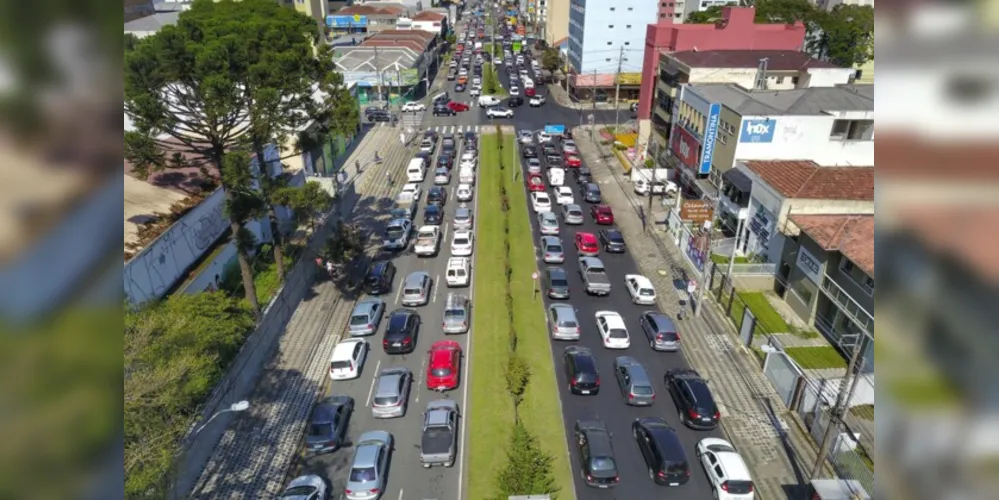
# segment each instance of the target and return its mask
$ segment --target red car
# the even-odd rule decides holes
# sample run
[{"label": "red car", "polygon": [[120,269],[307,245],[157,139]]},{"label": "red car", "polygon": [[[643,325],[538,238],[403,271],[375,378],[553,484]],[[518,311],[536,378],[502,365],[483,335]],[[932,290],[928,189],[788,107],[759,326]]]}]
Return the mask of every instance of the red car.
[{"label": "red car", "polygon": [[591,206],[591,215],[597,224],[606,225],[610,225],[614,223],[614,215],[610,206],[603,204]]},{"label": "red car", "polygon": [[529,87],[524,89],[525,96],[530,97],[534,97],[536,94],[536,89],[532,87]]},{"label": "red car", "polygon": [[527,184],[530,192],[544,192],[546,189],[544,181],[540,174],[530,174],[527,179]]},{"label": "red car", "polygon": [[564,164],[569,167],[577,168],[581,167],[582,163],[580,158],[576,155],[571,153],[566,153],[565,155]]},{"label": "red car", "polygon": [[597,237],[593,233],[581,232],[577,232],[575,238],[575,242],[578,253],[585,256],[595,256],[599,253],[599,249]]},{"label": "red car", "polygon": [[458,386],[460,366],[462,351],[460,346],[456,341],[443,340],[434,343],[428,352],[429,360],[426,379],[428,389],[439,391],[452,390]]},{"label": "red car", "polygon": [[461,112],[469,110],[469,106],[465,103],[454,101],[450,101],[447,105],[449,109],[450,109],[456,112]]}]

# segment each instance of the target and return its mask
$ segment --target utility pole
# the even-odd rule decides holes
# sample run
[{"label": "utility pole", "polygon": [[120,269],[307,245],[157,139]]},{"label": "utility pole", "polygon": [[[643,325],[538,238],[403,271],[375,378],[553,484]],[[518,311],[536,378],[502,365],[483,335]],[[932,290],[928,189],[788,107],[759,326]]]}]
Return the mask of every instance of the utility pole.
[{"label": "utility pole", "polygon": [[[624,47],[622,44],[620,51],[617,71],[615,77],[615,134],[619,133],[618,132],[620,112],[619,106],[620,84],[620,77],[623,65]],[[650,192],[650,200],[651,198],[651,190]]]},{"label": "utility pole", "polygon": [[747,208],[747,214],[745,218],[739,218],[737,225],[735,240],[727,267],[725,279],[726,283],[731,283],[733,269],[736,256],[742,231],[744,226],[744,222],[751,212],[752,200],[750,197],[749,205]]},{"label": "utility pole", "polygon": [[382,97],[382,70],[379,64],[378,46],[374,46],[374,57],[375,61],[374,63],[375,67],[378,77],[377,85],[378,99],[380,101]]},{"label": "utility pole", "polygon": [[715,228],[714,221],[720,209],[721,193],[719,190],[708,228],[707,241],[707,247],[705,250],[705,257],[701,274],[702,282],[696,291],[698,295],[696,304],[695,317],[700,317],[703,306],[703,302],[706,288],[709,287],[709,271],[713,266],[713,261],[709,258],[711,250],[713,236]]},{"label": "utility pole", "polygon": [[[849,362],[846,373],[840,385],[836,400],[831,412],[830,419],[825,430],[816,461],[811,472],[810,478],[815,479],[820,476],[832,443],[833,432],[837,432],[842,421],[842,417],[846,410],[846,406],[851,398],[859,377],[855,372],[856,365],[860,358],[862,347],[865,343],[862,338],[855,346]],[[844,390],[847,386],[847,381],[853,377],[848,390]]]},{"label": "utility pole", "polygon": [[596,87],[597,81],[597,71],[596,68],[593,72],[593,78],[591,96],[592,104],[592,108],[595,113],[596,110],[596,97],[597,85]]}]

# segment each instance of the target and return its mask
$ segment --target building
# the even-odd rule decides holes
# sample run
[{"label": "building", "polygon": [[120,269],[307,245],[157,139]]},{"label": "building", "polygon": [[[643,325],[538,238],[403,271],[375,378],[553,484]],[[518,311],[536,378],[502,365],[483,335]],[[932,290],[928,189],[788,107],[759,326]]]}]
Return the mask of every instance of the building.
[{"label": "building", "polygon": [[152,0],[124,0],[124,22],[127,23],[130,21],[143,17],[148,16],[156,12],[154,5]]},{"label": "building", "polygon": [[831,10],[840,4],[845,5],[868,6],[874,9],[874,0],[812,0],[816,7],[825,10]]},{"label": "building", "polygon": [[552,47],[557,47],[567,42],[569,34],[569,16],[571,0],[546,0],[547,5],[545,11],[543,30],[543,39]]},{"label": "building", "polygon": [[124,32],[135,36],[138,38],[143,38],[155,34],[163,27],[169,25],[176,25],[181,11],[157,13],[124,23]]},{"label": "building", "polygon": [[444,38],[450,32],[449,16],[446,14],[424,10],[419,12],[410,18],[401,17],[397,19],[396,30],[418,30],[433,33]]},{"label": "building", "polygon": [[570,93],[581,99],[595,99],[601,101],[611,98],[619,81],[622,99],[634,99],[638,97],[641,86],[642,63],[641,58],[645,28],[650,20],[654,20],[658,7],[658,2],[651,0],[622,0],[614,3],[590,2],[583,0],[570,0],[568,58],[571,73],[569,79]]},{"label": "building", "polygon": [[419,30],[386,30],[372,35],[356,46],[339,46],[334,48],[334,61],[348,84],[357,84],[358,99],[363,104],[373,100],[407,101],[421,98],[427,90],[429,72],[440,63],[441,38],[433,33]]},{"label": "building", "polygon": [[327,0],[294,0],[293,6],[296,11],[308,16],[315,20],[319,25],[323,25],[329,13]]},{"label": "building", "polygon": [[674,22],[679,23],[685,23],[690,15],[695,12],[704,11],[712,7],[719,6],[721,7],[740,4],[737,0],[680,0],[675,2],[675,9],[673,13]]},{"label": "building", "polygon": [[354,33],[370,33],[395,29],[399,19],[409,14],[408,8],[401,4],[379,6],[368,4],[350,6],[329,14],[326,18],[325,24],[330,34],[339,35]]},{"label": "building", "polygon": [[764,87],[773,90],[781,90],[827,86],[849,83],[855,72],[849,68],[840,68],[795,50],[692,50],[660,53],[651,116],[651,126],[644,129],[649,135],[640,137],[640,143],[647,144],[650,157],[657,159],[665,167],[667,150],[671,135],[672,111],[681,86],[696,83],[732,83],[747,88]]}]

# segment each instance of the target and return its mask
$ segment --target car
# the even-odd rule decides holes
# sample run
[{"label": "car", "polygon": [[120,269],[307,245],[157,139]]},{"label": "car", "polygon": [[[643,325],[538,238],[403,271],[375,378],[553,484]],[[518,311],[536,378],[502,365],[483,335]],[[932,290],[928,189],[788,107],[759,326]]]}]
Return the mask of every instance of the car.
[{"label": "car", "polygon": [[596,224],[605,225],[612,225],[614,222],[614,218],[612,210],[609,205],[602,204],[590,206],[590,212],[593,219]]},{"label": "car", "polygon": [[481,96],[481,87],[477,86],[475,86],[470,89],[469,93],[470,97],[476,98],[477,97]]},{"label": "car", "polygon": [[465,147],[468,148],[474,149],[477,144],[477,135],[473,132],[464,132],[463,139]]},{"label": "car", "polygon": [[533,144],[534,139],[532,131],[526,130],[520,130],[517,135],[518,135],[518,141],[522,144]]},{"label": "car", "polygon": [[611,311],[597,311],[594,315],[596,322],[598,332],[601,336],[604,347],[610,349],[626,349],[630,347],[630,337],[623,319],[617,312]]},{"label": "car", "polygon": [[428,364],[426,376],[426,383],[429,390],[441,391],[452,390],[458,387],[462,350],[460,344],[454,341],[442,340],[434,343],[428,351]]},{"label": "car", "polygon": [[403,283],[403,288],[401,298],[401,304],[404,306],[418,306],[425,305],[429,302],[432,285],[432,279],[428,273],[423,271],[414,271],[407,276]]},{"label": "car", "polygon": [[422,194],[422,186],[418,183],[405,183],[396,199],[399,202],[410,201],[419,202]]},{"label": "car", "polygon": [[627,274],[625,277],[625,286],[633,302],[638,305],[655,305],[656,301],[656,293],[652,283],[647,277],[636,274]]},{"label": "car", "polygon": [[349,338],[339,342],[335,347],[331,356],[328,374],[332,380],[350,380],[359,377],[365,361],[370,346],[366,340],[357,338]]},{"label": "car", "polygon": [[473,153],[472,156],[464,155],[460,163],[460,168],[464,169],[466,168],[474,170],[478,165],[477,159],[474,155],[474,152],[470,152]]},{"label": "car", "polygon": [[572,305],[561,303],[557,303],[549,306],[548,313],[548,321],[551,330],[550,332],[552,340],[565,340],[574,341],[579,340],[581,331],[580,325],[576,315],[576,312]]},{"label": "car", "polygon": [[717,499],[722,500],[754,500],[754,484],[748,468],[744,460],[732,444],[724,439],[711,437],[703,439],[697,443],[695,450]]},{"label": "car", "polygon": [[461,83],[457,83],[454,88],[455,93],[460,93],[465,91],[467,87],[466,84]]},{"label": "car", "polygon": [[483,95],[478,98],[478,105],[481,107],[493,107],[498,106],[501,102],[497,97],[488,95]]},{"label": "car", "polygon": [[288,484],[278,498],[278,500],[326,500],[329,496],[328,488],[323,478],[317,475],[303,475],[295,478]]},{"label": "car", "polygon": [[364,112],[365,116],[369,116],[372,114],[378,113],[386,111],[385,107],[383,106],[369,106],[364,109]]},{"label": "car", "polygon": [[346,440],[348,424],[354,408],[354,400],[350,396],[342,395],[336,395],[327,397],[319,401],[313,406],[305,439],[306,453],[311,456],[332,452],[342,447]]},{"label": "car", "polygon": [[562,142],[562,148],[564,153],[578,154],[578,149],[576,143],[571,139],[567,139]]},{"label": "car", "polygon": [[424,224],[429,225],[440,225],[443,221],[444,212],[442,206],[434,204],[433,205],[429,205],[424,208]]},{"label": "car", "polygon": [[539,174],[530,174],[530,172],[526,178],[526,181],[529,191],[534,192],[543,192],[547,189],[542,176]]},{"label": "car", "polygon": [[536,95],[536,89],[533,87],[526,87],[524,91],[525,96],[530,97],[532,98],[530,102],[533,104],[531,104],[533,107],[534,100],[533,98],[538,97],[540,97]]},{"label": "car", "polygon": [[444,168],[449,169],[453,168],[454,160],[453,149],[450,151],[443,149],[437,158],[437,168]]},{"label": "car", "polygon": [[579,456],[579,461],[583,478],[588,487],[607,488],[619,485],[620,479],[612,443],[612,434],[601,420],[582,420],[575,423],[573,435]]},{"label": "car", "polygon": [[452,109],[446,104],[438,104],[434,106],[433,112],[433,116],[456,116],[456,111]]},{"label": "car", "polygon": [[573,168],[577,168],[582,166],[582,162],[580,157],[574,154],[568,154],[564,156],[564,165]]},{"label": "car", "polygon": [[675,430],[661,417],[642,417],[635,420],[632,425],[632,436],[636,441],[650,477],[656,484],[673,487],[682,485],[689,481],[690,475],[688,460],[682,444]]},{"label": "car", "polygon": [[474,223],[474,216],[472,211],[469,207],[462,205],[457,208],[453,217],[453,226],[455,230],[472,230]]},{"label": "car", "polygon": [[598,255],[599,251],[598,242],[596,237],[593,233],[585,232],[577,232],[575,238],[575,242],[578,253],[583,256],[593,256]]},{"label": "car", "polygon": [[598,204],[602,202],[601,192],[599,186],[594,183],[590,182],[585,185],[583,189],[584,195],[584,201],[590,203],[594,203]]},{"label": "car", "polygon": [[520,94],[520,90],[518,86],[515,85],[510,87],[509,91],[509,95],[514,96],[519,96]]},{"label": "car", "polygon": [[436,205],[443,206],[446,204],[447,195],[447,191],[444,187],[440,186],[434,186],[429,189],[427,195],[427,202],[428,206]]},{"label": "car", "polygon": [[436,146],[436,138],[426,137],[421,140],[419,147],[420,151],[424,153],[432,154]]},{"label": "car", "polygon": [[468,104],[456,101],[450,101],[447,105],[452,111],[459,112],[468,111],[470,108]]},{"label": "car", "polygon": [[539,230],[542,235],[558,235],[560,230],[558,221],[556,215],[551,212],[539,212],[537,215],[537,219]]},{"label": "car", "polygon": [[507,102],[507,107],[512,108],[518,107],[524,105],[524,99],[520,96],[515,95],[508,97]]},{"label": "car", "polygon": [[414,112],[425,111],[427,107],[426,104],[418,102],[413,101],[405,103],[401,108],[401,111],[406,112]]},{"label": "car", "polygon": [[528,173],[533,174],[540,174],[542,170],[542,166],[540,160],[536,158],[528,158],[527,163]]},{"label": "car", "polygon": [[656,396],[652,380],[642,364],[630,356],[620,356],[615,359],[614,364],[615,376],[626,404],[630,406],[649,406],[653,404]]},{"label": "car", "polygon": [[473,197],[473,190],[470,184],[459,184],[456,189],[456,196],[458,201],[465,202],[471,201]]},{"label": "car", "polygon": [[442,147],[445,152],[449,152],[453,156],[453,152],[456,147],[456,139],[455,135],[451,133],[443,134],[442,141]]},{"label": "car", "polygon": [[392,120],[392,116],[389,112],[385,111],[381,111],[379,112],[373,113],[369,116],[369,120],[373,122],[389,122]]},{"label": "car", "polygon": [[457,230],[453,233],[453,237],[451,245],[451,252],[453,256],[464,257],[471,256],[473,252],[473,243],[474,237],[472,231],[463,230],[461,231]]},{"label": "car", "polygon": [[587,167],[582,166],[574,169],[572,171],[578,185],[584,186],[592,181],[592,174],[591,170]]},{"label": "car", "polygon": [[649,343],[650,348],[655,351],[675,352],[680,350],[680,338],[674,321],[668,316],[662,313],[654,311],[647,311],[642,313],[639,318],[639,324]]},{"label": "car", "polygon": [[385,260],[379,260],[373,262],[370,266],[364,280],[364,291],[370,295],[378,295],[390,293],[396,272],[396,267],[391,261]]},{"label": "car", "polygon": [[377,500],[383,494],[387,481],[387,473],[391,455],[394,448],[394,440],[390,433],[378,430],[366,432],[360,435],[356,442],[347,481],[344,487],[344,493],[347,500]]},{"label": "car", "polygon": [[679,416],[679,420],[688,427],[697,430],[711,430],[716,428],[720,420],[720,413],[706,381],[693,369],[674,369],[667,371],[664,377],[665,384],[676,406]]},{"label": "car", "polygon": [[567,186],[560,186],[555,189],[555,199],[557,204],[561,206],[570,205],[575,204],[574,195],[571,188]]},{"label": "car", "polygon": [[619,230],[615,229],[603,229],[598,232],[598,239],[606,252],[613,253],[624,253],[626,249],[626,245],[623,236]]},{"label": "car", "polygon": [[[543,106],[546,102],[545,96],[535,95],[530,98],[529,102],[529,106],[534,107],[539,107]],[[528,89],[528,93],[532,93],[534,89]]]},{"label": "car", "polygon": [[489,107],[486,112],[487,117],[492,118],[512,118],[514,114],[512,109],[501,107]]},{"label": "car", "polygon": [[541,236],[541,250],[544,263],[563,263],[565,259],[563,247],[559,238],[554,236]]},{"label": "car", "polygon": [[532,207],[535,212],[550,212],[552,204],[549,195],[542,191],[536,191],[531,193],[531,197]]},{"label": "car", "polygon": [[564,222],[569,225],[581,225],[585,221],[582,209],[578,204],[573,203],[571,204],[562,205],[563,218]]},{"label": "car", "polygon": [[434,177],[434,185],[447,185],[450,181],[450,170],[446,168],[440,167],[435,170]]},{"label": "car", "polygon": [[[538,132],[538,141],[544,143],[549,143],[553,140],[553,136],[542,130]],[[553,153],[554,151],[554,146],[551,146]],[[547,149],[546,152],[547,155]]]},{"label": "car", "polygon": [[536,159],[538,154],[536,146],[530,145],[526,145],[522,147],[522,156],[526,159]]},{"label": "car", "polygon": [[389,222],[386,227],[383,242],[383,247],[388,250],[400,250],[406,248],[409,243],[409,239],[412,232],[412,222],[408,219],[396,219]]},{"label": "car", "polygon": [[366,298],[356,302],[350,317],[348,324],[348,331],[351,336],[365,336],[372,335],[377,332],[381,321],[385,313],[386,304],[383,300],[376,298]]},{"label": "car", "polygon": [[578,395],[595,395],[599,393],[600,387],[600,376],[590,349],[582,346],[570,345],[563,350],[563,364],[570,393]]},{"label": "car", "polygon": [[570,299],[570,291],[567,272],[562,267],[550,267],[545,270],[544,283],[547,296],[551,299]]}]

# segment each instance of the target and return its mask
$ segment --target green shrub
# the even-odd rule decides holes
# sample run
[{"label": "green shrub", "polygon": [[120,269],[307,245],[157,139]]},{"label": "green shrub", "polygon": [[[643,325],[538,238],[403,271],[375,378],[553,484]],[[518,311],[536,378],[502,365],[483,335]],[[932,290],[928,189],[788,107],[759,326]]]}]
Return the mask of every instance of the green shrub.
[{"label": "green shrub", "polygon": [[545,494],[554,495],[558,490],[552,472],[553,458],[540,448],[535,437],[530,433],[518,419],[515,423],[507,453],[506,462],[497,479],[497,488],[500,493],[495,499],[500,500],[505,500],[511,496],[520,495],[541,495]]}]

